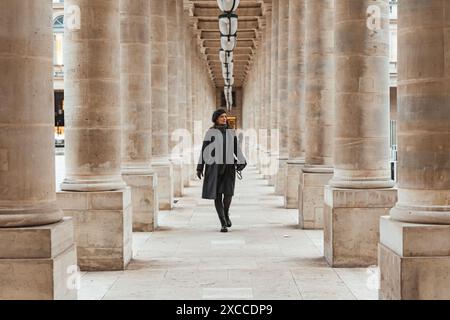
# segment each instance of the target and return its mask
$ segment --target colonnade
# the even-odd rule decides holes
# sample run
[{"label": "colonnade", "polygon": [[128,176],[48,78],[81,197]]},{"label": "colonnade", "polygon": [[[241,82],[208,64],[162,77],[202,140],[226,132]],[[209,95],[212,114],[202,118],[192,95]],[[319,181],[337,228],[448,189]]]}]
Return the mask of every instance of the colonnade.
[{"label": "colonnade", "polygon": [[[256,54],[256,62],[264,58],[264,64],[253,63],[244,88],[244,114],[253,114],[257,117],[252,123],[257,131],[268,132],[260,135],[259,147],[267,145],[263,137],[279,134],[279,141],[271,142],[266,153],[278,155],[277,172],[267,175],[267,165],[260,160],[256,165],[277,194],[284,195],[286,207],[299,209],[299,227],[306,229],[324,229],[324,256],[332,267],[367,267],[379,264],[381,282],[380,299],[449,299],[450,257],[449,251],[450,197],[449,143],[450,103],[447,90],[449,75],[445,63],[449,59],[448,40],[444,35],[449,27],[444,14],[449,7],[442,1],[399,1],[398,78],[398,185],[391,180],[389,137],[390,99],[389,48],[389,0],[311,0],[274,0]],[[287,141],[288,145],[287,171],[283,166]],[[286,76],[289,95],[287,101],[285,92]],[[286,38],[286,25],[289,41],[279,41]],[[286,7],[290,13],[286,24]],[[288,68],[284,59],[288,51]],[[257,103],[262,96],[265,102]]]},{"label": "colonnade", "polygon": [[[0,3],[0,30],[4,31],[0,49],[0,272],[0,299],[75,299],[77,294],[76,287],[68,285],[77,265],[83,270],[124,270],[132,256],[132,231],[154,231],[159,210],[171,210],[175,197],[181,197],[194,174],[199,145],[217,100],[215,87],[209,76],[196,29],[191,27],[183,0],[65,0],[66,25],[64,49],[65,71],[65,178],[58,192],[55,183],[52,65],[52,6],[48,0],[5,0]],[[389,0],[274,0],[265,14],[264,25],[243,90],[243,129],[256,129],[258,140],[256,145],[257,167],[289,208],[298,209],[301,229],[324,229],[324,256],[333,267],[364,267],[378,264],[380,268],[380,299],[450,299],[450,203],[449,126],[450,120],[448,28],[448,6],[445,1],[399,1],[398,144],[398,184],[391,181],[389,156]],[[187,137],[180,148],[180,136]]]},{"label": "colonnade", "polygon": [[216,92],[197,44],[198,36],[186,17],[185,6],[183,0],[65,0],[66,21],[64,49],[65,71],[65,178],[57,193],[55,186],[55,169],[52,65],[52,2],[46,0],[2,1],[0,12],[0,28],[4,33],[4,40],[0,45],[1,86],[0,133],[0,299],[74,299],[78,292],[68,285],[72,269],[78,265],[82,270],[124,270],[132,256],[132,231],[153,231],[157,226],[158,210],[171,210],[174,198],[183,196],[183,188],[189,185],[197,157],[194,143],[201,144],[201,136],[215,107]]}]

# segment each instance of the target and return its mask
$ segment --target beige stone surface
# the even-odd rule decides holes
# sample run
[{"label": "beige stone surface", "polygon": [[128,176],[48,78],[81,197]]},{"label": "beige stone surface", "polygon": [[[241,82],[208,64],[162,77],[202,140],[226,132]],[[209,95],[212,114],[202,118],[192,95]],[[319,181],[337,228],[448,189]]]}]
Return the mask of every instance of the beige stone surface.
[{"label": "beige stone surface", "polygon": [[121,27],[120,31],[121,65],[120,70],[122,119],[123,126],[122,131],[122,173],[129,174],[151,174],[152,141],[151,137],[152,121],[150,87],[150,55],[151,51],[150,44],[150,9],[149,2],[144,0],[120,0],[120,11]]},{"label": "beige stone surface", "polygon": [[0,43],[0,169],[0,227],[17,227],[43,225],[60,221],[63,213],[56,206],[54,161],[54,123],[52,69],[52,28],[51,24],[52,8],[48,1],[39,0],[37,1],[6,1],[1,4],[0,17],[0,29],[4,31]]},{"label": "beige stone surface", "polygon": [[288,209],[294,209],[298,208],[299,185],[302,169],[304,165],[304,161],[294,161],[288,160],[287,165],[285,180],[286,187],[285,188],[285,196],[284,194],[285,202],[285,207]]},{"label": "beige stone surface", "polygon": [[183,178],[184,176],[182,160],[183,159],[180,158],[176,159],[172,159],[173,175],[174,195],[174,197],[182,197],[184,192],[184,183]]},{"label": "beige stone surface", "polygon": [[306,44],[305,53],[306,57],[305,112],[305,140],[304,144],[306,165],[311,166],[315,165],[332,167],[333,163],[333,150],[335,95],[335,79],[334,75],[335,67],[334,25],[335,5],[335,0],[306,0]]},{"label": "beige stone surface", "polygon": [[379,218],[389,213],[390,209],[394,206],[397,200],[397,189],[339,189],[326,186],[324,197],[325,201],[324,214],[324,255],[330,265],[334,267],[366,267],[377,264],[377,254],[379,239]]},{"label": "beige stone surface", "polygon": [[306,2],[303,0],[289,0],[289,21],[288,52],[288,89],[287,93],[288,97],[288,151],[290,160],[296,160],[304,157],[304,147],[305,113],[305,84],[306,62],[305,56],[306,16]]},{"label": "beige stone surface", "polygon": [[275,185],[275,192],[277,195],[284,196],[286,183],[286,179],[285,178],[287,174],[287,163],[288,159],[287,157],[283,157],[278,159],[278,170],[276,174],[274,179]]},{"label": "beige stone surface", "polygon": [[164,163],[164,162],[159,163],[153,162],[153,168],[158,177],[158,183],[157,188],[159,207],[160,210],[171,210],[173,206],[174,194],[174,188],[173,167],[171,163],[169,162]]},{"label": "beige stone surface", "polygon": [[411,300],[450,299],[450,295],[448,289],[450,285],[449,277],[450,273],[450,252],[449,248],[450,238],[450,225],[438,225],[406,223],[397,221],[388,216],[380,218],[380,234],[379,259],[381,274],[380,299]]},{"label": "beige stone surface", "polygon": [[77,289],[68,286],[72,279],[77,264],[76,251],[73,239],[73,223],[71,218],[65,218],[61,222],[37,227],[0,229],[0,300],[67,300],[77,299]]},{"label": "beige stone surface", "polygon": [[154,231],[157,227],[157,219],[159,208],[157,193],[157,188],[158,182],[156,174],[151,174],[147,175],[123,175],[123,179],[131,189],[132,213],[133,232],[149,232]]},{"label": "beige stone surface", "polygon": [[380,272],[381,276],[379,298],[383,300],[450,300],[450,294],[448,289],[450,285],[449,277],[450,263],[450,256],[428,256],[424,257],[418,256],[401,256],[397,254],[384,245],[380,244],[379,253]]},{"label": "beige stone surface", "polygon": [[299,188],[299,197],[298,201],[299,215],[299,226],[303,229],[323,229],[323,219],[324,197],[324,188],[332,177],[332,173],[311,173],[302,171],[299,178],[300,183]]},{"label": "beige stone surface", "polygon": [[450,151],[449,126],[450,118],[450,100],[447,92],[450,84],[450,70],[447,65],[450,58],[448,30],[448,2],[422,2],[414,3],[402,1],[399,11],[399,28],[398,105],[398,175],[399,201],[390,215],[399,221],[450,225],[450,165],[448,159]]},{"label": "beige stone surface", "polygon": [[334,176],[330,183],[333,187],[348,188],[385,188],[392,187],[390,164],[390,143],[389,90],[390,84],[389,61],[390,57],[389,34],[390,30],[389,11],[389,0],[376,1],[376,5],[379,9],[379,26],[368,25],[368,7],[375,4],[372,0],[353,1],[349,0],[335,1],[335,26],[336,98],[336,109],[334,139]]},{"label": "beige stone surface", "polygon": [[102,271],[123,270],[128,264],[132,255],[132,207],[131,192],[130,187],[120,191],[104,192],[57,192],[58,204],[64,212],[65,215],[73,218],[75,229],[75,240],[77,248],[78,260],[78,264],[82,270],[91,271]]},{"label": "beige stone surface", "polygon": [[120,23],[119,0],[99,0],[95,1],[75,0],[66,0],[65,5],[66,10],[75,6],[80,7],[81,21],[80,28],[70,28],[66,25],[64,43],[64,72],[65,132],[66,176],[61,186],[62,190],[71,191],[109,191],[122,189],[126,186],[121,176],[121,163],[122,157],[121,136],[120,69]]},{"label": "beige stone surface", "polygon": [[[277,72],[277,95],[278,103],[277,107],[278,117],[278,125],[277,127],[280,131],[279,141],[280,145],[280,155],[283,157],[287,157],[289,153],[288,146],[289,137],[288,139],[289,117],[289,108],[288,79],[289,65],[288,61],[289,45],[289,0],[278,0],[278,52],[277,61],[278,65]],[[281,185],[280,188],[284,193],[284,183],[280,181]]]},{"label": "beige stone surface", "polygon": [[171,209],[171,203],[173,196],[173,169],[169,159],[170,155],[169,146],[169,138],[172,128],[169,133],[169,95],[168,91],[169,75],[169,55],[168,33],[167,22],[168,18],[167,1],[162,2],[158,0],[150,0],[151,42],[151,98],[152,120],[152,164],[154,169],[158,176],[158,193],[160,209]]},{"label": "beige stone surface", "polygon": [[[271,26],[271,61],[271,71],[270,69],[271,84],[270,88],[271,92],[270,119],[270,128],[274,130],[279,128],[278,89],[278,58],[279,50],[278,52],[279,41],[278,43],[279,35],[279,0],[273,0],[272,3]],[[279,147],[275,148],[271,143],[270,148],[272,158],[273,157],[277,157],[279,152]],[[269,185],[276,185],[273,174],[269,180]]]}]

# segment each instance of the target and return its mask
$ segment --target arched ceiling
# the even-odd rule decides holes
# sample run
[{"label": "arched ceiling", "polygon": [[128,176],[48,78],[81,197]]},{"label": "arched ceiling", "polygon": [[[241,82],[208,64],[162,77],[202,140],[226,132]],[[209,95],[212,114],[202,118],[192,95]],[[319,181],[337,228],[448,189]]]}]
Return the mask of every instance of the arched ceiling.
[{"label": "arched ceiling", "polygon": [[[237,13],[239,17],[238,42],[234,54],[234,63],[235,87],[242,87],[250,67],[255,51],[258,46],[261,35],[261,32],[265,25],[265,18],[267,11],[271,6],[271,0],[241,0]],[[216,0],[185,0],[185,7],[190,17],[190,21],[197,39],[210,70],[211,77],[217,87],[224,87],[224,82],[222,76],[221,64],[219,59],[220,37],[218,22],[218,17],[221,13],[218,7]]]}]

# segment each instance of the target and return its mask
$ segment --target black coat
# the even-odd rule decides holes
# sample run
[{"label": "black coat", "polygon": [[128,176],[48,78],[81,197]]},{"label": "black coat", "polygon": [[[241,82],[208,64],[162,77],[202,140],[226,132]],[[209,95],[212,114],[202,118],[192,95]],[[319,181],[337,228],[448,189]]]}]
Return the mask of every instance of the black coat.
[{"label": "black coat", "polygon": [[[242,164],[246,162],[241,150],[236,134],[235,130],[226,130],[228,127],[211,127],[208,131],[204,139],[199,161],[197,167],[197,171],[204,171],[204,178],[202,194],[202,199],[215,199],[217,194],[220,193],[233,196],[234,194],[236,175],[236,164]],[[217,153],[217,159],[215,157]]]}]

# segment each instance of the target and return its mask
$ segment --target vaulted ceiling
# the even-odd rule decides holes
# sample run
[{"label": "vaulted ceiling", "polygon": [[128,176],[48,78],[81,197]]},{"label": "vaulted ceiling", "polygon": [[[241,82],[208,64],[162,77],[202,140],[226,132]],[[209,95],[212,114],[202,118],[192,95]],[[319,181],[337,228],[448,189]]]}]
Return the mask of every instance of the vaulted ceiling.
[{"label": "vaulted ceiling", "polygon": [[[238,39],[237,46],[234,52],[234,65],[235,87],[242,87],[252,62],[253,56],[259,44],[262,29],[265,25],[265,18],[267,11],[271,5],[271,0],[241,0],[237,13],[239,17]],[[219,59],[220,39],[218,17],[221,13],[216,0],[185,0],[185,5],[190,17],[190,21],[197,39],[210,70],[210,75],[217,87],[224,87],[224,82],[222,75],[221,63]]]}]

